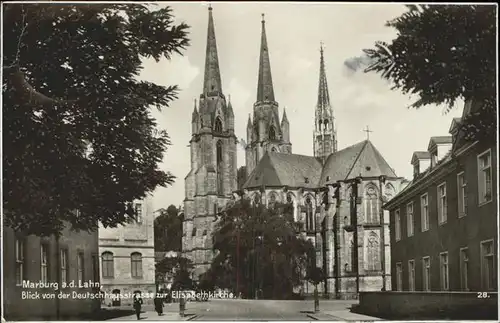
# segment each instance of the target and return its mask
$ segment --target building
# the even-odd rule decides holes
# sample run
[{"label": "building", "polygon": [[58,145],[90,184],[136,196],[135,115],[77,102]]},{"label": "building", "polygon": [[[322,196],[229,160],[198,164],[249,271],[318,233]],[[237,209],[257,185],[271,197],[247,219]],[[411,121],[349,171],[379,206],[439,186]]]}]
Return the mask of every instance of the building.
[{"label": "building", "polygon": [[[497,291],[497,257],[496,253],[498,240],[497,186],[496,145],[479,142],[466,142],[459,126],[461,118],[454,118],[450,130],[451,137],[431,137],[427,151],[420,151],[413,154],[411,162],[414,167],[414,178],[404,191],[397,195],[383,207],[390,211],[392,290],[413,291],[475,291],[480,292]],[[465,105],[462,119],[480,105],[469,101]]]},{"label": "building", "polygon": [[[320,71],[318,98],[314,114],[315,126],[313,133],[313,157],[293,154],[290,139],[291,126],[284,110],[280,121],[279,105],[274,93],[268,44],[263,14],[261,25],[261,41],[256,101],[253,106],[253,117],[248,118],[246,154],[247,181],[243,185],[243,194],[252,199],[256,203],[293,202],[295,219],[303,223],[300,235],[316,244],[317,252],[317,265],[322,266],[328,277],[320,288],[327,297],[352,298],[357,296],[358,291],[369,290],[379,290],[390,287],[390,264],[388,229],[388,214],[383,212],[382,204],[400,191],[404,182],[387,163],[380,153],[368,139],[338,151],[334,114],[330,101],[322,47],[320,51]],[[196,268],[195,277],[207,270],[213,258],[211,235],[214,228],[215,215],[234,197],[236,188],[236,138],[234,130],[234,111],[223,95],[218,61],[212,7],[209,16],[204,85],[200,99],[199,110],[195,104],[192,121],[191,158],[191,170],[186,178],[185,219],[183,243],[183,253],[194,261]],[[312,287],[305,284],[302,293],[312,293]],[[353,194],[353,188],[357,188],[357,194]],[[356,211],[357,217],[350,217]]]},{"label": "building", "polygon": [[[113,228],[99,227],[99,252],[101,260],[101,291],[113,297],[106,297],[103,302],[105,306],[113,306],[132,305],[132,299],[130,295],[137,291],[144,293],[152,293],[156,292],[155,277],[154,230],[154,214],[151,195],[142,200],[135,201],[133,205],[137,214],[136,220],[124,225]],[[152,298],[144,298],[144,303],[152,303]]]},{"label": "building", "polygon": [[[10,248],[3,248],[3,293],[4,310],[3,317],[7,320],[46,320],[84,318],[91,319],[93,313],[100,309],[100,300],[91,298],[81,299],[72,296],[74,292],[95,294],[99,289],[98,233],[75,232],[66,228],[58,240],[54,237],[25,236],[18,234],[8,227],[3,226],[3,245]],[[55,297],[33,299],[27,297],[28,293],[32,295],[50,294]],[[30,283],[41,283],[45,286],[41,288],[32,288]],[[56,295],[60,292],[69,297],[60,299]],[[68,284],[74,282],[74,287],[64,287],[63,283]],[[58,284],[59,290],[53,285]]]}]

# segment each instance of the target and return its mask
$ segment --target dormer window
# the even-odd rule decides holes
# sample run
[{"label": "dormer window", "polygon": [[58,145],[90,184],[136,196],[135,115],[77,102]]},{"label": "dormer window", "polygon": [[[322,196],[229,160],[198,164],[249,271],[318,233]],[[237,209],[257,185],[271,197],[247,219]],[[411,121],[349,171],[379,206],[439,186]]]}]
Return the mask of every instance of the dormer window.
[{"label": "dormer window", "polygon": [[420,165],[417,163],[418,164],[414,165],[414,177],[417,177],[420,173]]}]

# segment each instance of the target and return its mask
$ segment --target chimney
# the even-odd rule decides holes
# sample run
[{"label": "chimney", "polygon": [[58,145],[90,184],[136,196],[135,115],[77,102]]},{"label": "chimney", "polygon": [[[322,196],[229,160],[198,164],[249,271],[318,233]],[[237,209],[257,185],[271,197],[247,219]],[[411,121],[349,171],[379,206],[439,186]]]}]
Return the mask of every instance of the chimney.
[{"label": "chimney", "polygon": [[414,179],[421,173],[431,166],[431,154],[427,151],[416,151],[418,152],[414,152],[411,161],[412,166],[413,164],[414,170]]},{"label": "chimney", "polygon": [[437,163],[445,157],[452,147],[452,143],[453,141],[452,136],[437,136],[435,137],[431,137],[428,147],[428,151],[431,156],[431,167],[435,167]]}]

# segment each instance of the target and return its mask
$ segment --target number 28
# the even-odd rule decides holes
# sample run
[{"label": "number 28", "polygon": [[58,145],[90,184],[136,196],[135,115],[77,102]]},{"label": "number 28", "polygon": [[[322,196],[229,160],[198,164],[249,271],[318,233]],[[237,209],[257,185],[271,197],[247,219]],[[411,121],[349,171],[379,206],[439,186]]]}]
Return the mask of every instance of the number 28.
[{"label": "number 28", "polygon": [[477,298],[489,298],[489,296],[487,292],[478,292],[477,294]]}]

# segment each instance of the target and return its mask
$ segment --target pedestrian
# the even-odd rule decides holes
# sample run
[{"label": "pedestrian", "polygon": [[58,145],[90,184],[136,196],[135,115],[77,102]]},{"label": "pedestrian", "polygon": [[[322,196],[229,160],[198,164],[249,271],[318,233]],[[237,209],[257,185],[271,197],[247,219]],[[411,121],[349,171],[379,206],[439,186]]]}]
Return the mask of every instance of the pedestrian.
[{"label": "pedestrian", "polygon": [[163,298],[158,296],[158,294],[156,294],[154,299],[155,311],[157,312],[159,316],[162,316],[163,314],[163,306],[164,306],[163,302]]},{"label": "pedestrian", "polygon": [[137,320],[140,320],[141,306],[142,308],[143,301],[139,292],[134,293],[133,306],[135,310],[137,318]]}]

